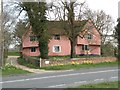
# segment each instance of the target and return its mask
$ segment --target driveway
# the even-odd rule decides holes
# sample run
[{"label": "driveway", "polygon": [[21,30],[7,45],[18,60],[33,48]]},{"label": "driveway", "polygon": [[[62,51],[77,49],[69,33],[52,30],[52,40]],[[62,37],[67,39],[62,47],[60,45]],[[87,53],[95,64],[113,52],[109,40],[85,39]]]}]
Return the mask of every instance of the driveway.
[{"label": "driveway", "polygon": [[37,69],[33,69],[19,64],[18,65],[17,58],[19,58],[19,56],[8,56],[7,63],[8,63],[14,66],[23,70],[24,70],[34,73],[41,73],[50,72],[52,71],[48,71]]}]

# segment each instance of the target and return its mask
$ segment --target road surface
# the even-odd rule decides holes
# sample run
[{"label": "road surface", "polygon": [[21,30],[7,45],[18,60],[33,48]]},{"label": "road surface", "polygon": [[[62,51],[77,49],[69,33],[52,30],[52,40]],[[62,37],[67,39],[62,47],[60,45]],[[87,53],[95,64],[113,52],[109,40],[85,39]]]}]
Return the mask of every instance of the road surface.
[{"label": "road surface", "polygon": [[2,83],[2,88],[60,88],[73,87],[81,85],[81,84],[96,83],[107,81],[118,81],[118,71],[120,71],[120,69],[117,68],[119,67],[108,67],[104,68],[100,68],[88,69],[75,70],[63,71],[57,72],[53,72],[38,74],[34,74],[18,76],[7,77],[3,77],[1,82],[0,83]]}]

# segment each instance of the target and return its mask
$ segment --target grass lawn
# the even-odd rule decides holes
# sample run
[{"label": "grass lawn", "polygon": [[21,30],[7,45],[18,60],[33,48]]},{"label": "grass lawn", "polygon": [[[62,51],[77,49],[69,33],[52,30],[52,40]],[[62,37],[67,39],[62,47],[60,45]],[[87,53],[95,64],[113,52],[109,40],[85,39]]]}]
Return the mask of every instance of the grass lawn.
[{"label": "grass lawn", "polygon": [[25,74],[30,73],[30,72],[17,68],[13,66],[9,65],[10,66],[4,66],[6,67],[2,68],[2,75],[5,76],[12,75]]},{"label": "grass lawn", "polygon": [[116,81],[112,82],[106,82],[95,84],[91,84],[81,85],[77,88],[118,88],[119,85],[120,87],[120,81]]},{"label": "grass lawn", "polygon": [[118,62],[102,62],[104,63],[92,64],[73,64],[63,65],[53,66],[43,67],[40,69],[51,70],[63,70],[74,69],[87,68],[93,68],[104,67],[113,66],[117,66],[118,64]]},{"label": "grass lawn", "polygon": [[105,82],[94,84],[89,84],[81,85],[77,87],[71,87],[64,89],[67,90],[118,90],[118,86],[120,86],[120,81],[114,81],[112,82]]},{"label": "grass lawn", "polygon": [[8,55],[9,56],[20,56],[20,53],[18,52],[10,52],[9,50]]}]

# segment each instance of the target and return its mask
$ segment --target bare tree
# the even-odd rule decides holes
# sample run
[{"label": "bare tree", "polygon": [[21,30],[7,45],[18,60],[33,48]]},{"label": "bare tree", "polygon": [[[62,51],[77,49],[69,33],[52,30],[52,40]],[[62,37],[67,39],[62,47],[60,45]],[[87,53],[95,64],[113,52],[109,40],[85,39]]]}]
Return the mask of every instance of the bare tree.
[{"label": "bare tree", "polygon": [[22,46],[22,37],[25,32],[25,31],[29,29],[29,25],[28,20],[24,21],[23,20],[19,20],[19,23],[18,21],[15,27],[15,31],[14,29],[13,34],[14,42],[12,43],[18,43],[16,44],[15,45],[21,48]]},{"label": "bare tree", "polygon": [[1,36],[0,40],[1,50],[1,55],[0,53],[1,57],[1,59],[2,61],[1,63],[4,67],[5,63],[7,56],[8,48],[12,40],[11,35],[11,33],[12,29],[11,31],[15,18],[13,21],[13,19],[9,13],[7,12],[10,12],[5,9],[7,9],[5,5],[4,7],[5,2],[2,1],[1,4],[1,11],[2,9],[1,18],[1,27],[2,25],[1,30],[1,34],[3,35],[0,35]]},{"label": "bare tree", "polygon": [[93,23],[96,28],[99,32],[101,36],[101,52],[102,56],[103,54],[104,49],[103,51],[104,48],[103,48],[106,42],[108,41],[112,42],[113,39],[110,38],[113,38],[114,35],[113,34],[114,29],[113,25],[114,23],[110,15],[107,15],[103,10],[99,11],[100,10],[96,11],[93,11],[91,10],[87,7],[86,6],[84,13],[83,12],[84,17],[82,18],[87,19],[92,19],[90,20],[94,22]]},{"label": "bare tree", "polygon": [[77,38],[82,30],[83,30],[83,26],[85,25],[86,21],[85,21],[81,23],[81,20],[77,21],[77,22],[75,21],[79,19],[77,18],[81,19],[80,14],[81,16],[81,9],[85,2],[81,3],[78,3],[77,0],[63,0],[65,1],[61,0],[59,0],[52,3],[52,10],[48,11],[49,12],[53,12],[54,16],[54,20],[58,20],[62,22],[62,26],[61,26],[64,30],[65,31],[65,35],[69,38],[71,47],[71,56],[69,57],[73,58],[76,57],[76,52],[75,47],[77,44]]},{"label": "bare tree", "polygon": [[113,25],[114,23],[110,15],[107,15],[103,10],[99,11],[100,10],[96,11],[93,11],[88,8],[87,7],[83,14],[85,19],[90,19],[94,22],[93,23],[101,35],[102,39],[102,44],[104,44],[108,38],[109,37],[113,35],[113,31],[114,29]]}]

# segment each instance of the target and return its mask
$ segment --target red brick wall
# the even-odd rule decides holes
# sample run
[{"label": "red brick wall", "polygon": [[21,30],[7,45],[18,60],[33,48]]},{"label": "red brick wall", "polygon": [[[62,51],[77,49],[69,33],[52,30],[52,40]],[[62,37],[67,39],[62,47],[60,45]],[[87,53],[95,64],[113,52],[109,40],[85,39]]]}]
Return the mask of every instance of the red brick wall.
[{"label": "red brick wall", "polygon": [[[64,59],[58,60],[49,60],[51,59],[47,60],[44,60],[40,61],[42,62],[42,67],[47,66],[53,66],[58,65],[71,64],[76,64],[89,63],[95,63],[108,62],[113,62],[117,61],[117,58],[113,57],[98,57],[100,58],[96,57],[98,58],[80,58],[72,59],[62,60]],[[45,64],[46,61],[49,61],[49,64]]]}]

